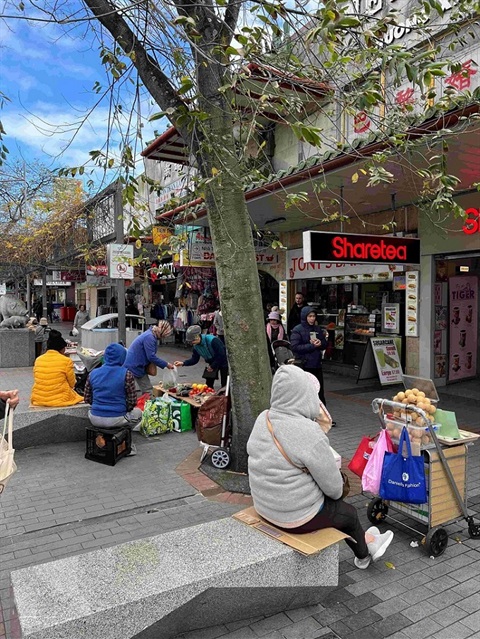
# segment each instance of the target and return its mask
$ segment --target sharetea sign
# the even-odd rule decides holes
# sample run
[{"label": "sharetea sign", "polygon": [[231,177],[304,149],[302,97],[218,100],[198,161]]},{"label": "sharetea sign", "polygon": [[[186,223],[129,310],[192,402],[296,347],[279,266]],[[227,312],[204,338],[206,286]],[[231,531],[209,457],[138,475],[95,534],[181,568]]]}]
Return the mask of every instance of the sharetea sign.
[{"label": "sharetea sign", "polygon": [[347,262],[352,262],[376,264],[420,264],[420,239],[399,237],[326,232],[316,231],[305,231],[303,235],[303,256],[305,262],[326,262],[330,263]]}]

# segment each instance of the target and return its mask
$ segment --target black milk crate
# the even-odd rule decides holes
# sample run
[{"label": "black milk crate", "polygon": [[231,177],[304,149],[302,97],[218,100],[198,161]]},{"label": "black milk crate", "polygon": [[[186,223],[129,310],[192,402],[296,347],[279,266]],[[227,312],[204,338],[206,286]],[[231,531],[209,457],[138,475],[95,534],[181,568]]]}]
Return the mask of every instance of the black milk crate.
[{"label": "black milk crate", "polygon": [[131,430],[127,428],[117,430],[88,427],[86,429],[86,451],[85,458],[89,460],[98,462],[107,465],[114,466],[119,460],[128,455],[131,451],[131,443],[132,437]]}]

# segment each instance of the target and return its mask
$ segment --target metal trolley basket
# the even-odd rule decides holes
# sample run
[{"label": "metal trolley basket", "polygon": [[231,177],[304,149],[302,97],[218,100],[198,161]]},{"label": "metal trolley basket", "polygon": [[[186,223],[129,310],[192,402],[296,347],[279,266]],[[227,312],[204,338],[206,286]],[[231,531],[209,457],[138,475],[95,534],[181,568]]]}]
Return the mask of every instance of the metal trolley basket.
[{"label": "metal trolley basket", "polygon": [[425,536],[424,547],[429,556],[440,556],[445,551],[448,544],[448,534],[443,526],[463,519],[467,522],[470,538],[480,538],[480,524],[476,524],[468,513],[466,504],[467,452],[467,444],[460,444],[444,449],[438,439],[435,430],[428,419],[425,411],[416,406],[383,399],[374,399],[372,403],[373,412],[378,415],[383,428],[386,428],[386,415],[396,410],[407,410],[415,413],[421,417],[431,439],[431,443],[421,448],[425,463],[425,471],[427,483],[427,502],[421,505],[387,501],[375,496],[369,503],[367,509],[367,517],[374,524],[387,518],[419,534],[424,534],[400,520],[388,514],[390,510],[402,513],[427,526],[428,530]]}]

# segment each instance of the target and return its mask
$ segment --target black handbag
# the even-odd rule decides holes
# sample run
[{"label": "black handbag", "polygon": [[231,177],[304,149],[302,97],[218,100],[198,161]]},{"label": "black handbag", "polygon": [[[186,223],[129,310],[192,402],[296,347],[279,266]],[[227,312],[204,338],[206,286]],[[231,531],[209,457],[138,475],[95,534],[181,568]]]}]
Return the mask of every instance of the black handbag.
[{"label": "black handbag", "polygon": [[201,377],[207,380],[217,380],[218,378],[218,369],[214,369],[211,371],[208,370],[208,366],[207,368],[206,366]]}]

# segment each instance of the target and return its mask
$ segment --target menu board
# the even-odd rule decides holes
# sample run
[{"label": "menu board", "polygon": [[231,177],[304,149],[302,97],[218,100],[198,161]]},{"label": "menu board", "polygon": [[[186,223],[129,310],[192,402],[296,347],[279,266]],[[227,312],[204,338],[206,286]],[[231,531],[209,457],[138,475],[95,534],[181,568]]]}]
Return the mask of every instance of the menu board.
[{"label": "menu board", "polygon": [[399,304],[386,304],[382,306],[382,331],[393,333],[400,333],[400,312]]},{"label": "menu board", "polygon": [[448,380],[453,381],[476,376],[477,364],[478,307],[478,278],[474,276],[460,276],[449,278],[449,347]]},{"label": "menu board", "polygon": [[418,321],[419,299],[419,271],[408,271],[406,274],[406,301],[405,305],[406,315],[405,319],[406,333],[406,337],[418,337]]},{"label": "menu board", "polygon": [[370,341],[374,356],[379,378],[382,385],[393,384],[402,382],[402,376],[403,372],[401,367],[400,358],[394,338],[389,339],[381,338],[371,338]]}]

